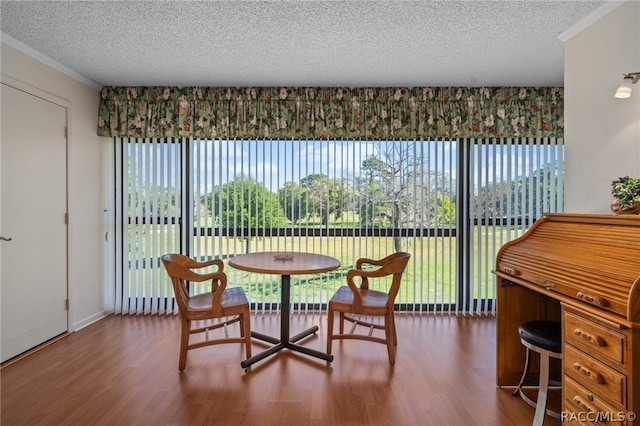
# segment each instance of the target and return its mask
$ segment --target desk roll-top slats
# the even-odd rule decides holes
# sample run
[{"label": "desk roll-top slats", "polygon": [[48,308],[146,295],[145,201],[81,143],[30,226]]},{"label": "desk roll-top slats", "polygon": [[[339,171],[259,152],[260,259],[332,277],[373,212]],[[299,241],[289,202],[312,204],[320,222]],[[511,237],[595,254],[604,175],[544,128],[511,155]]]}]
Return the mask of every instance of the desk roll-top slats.
[{"label": "desk roll-top slats", "polygon": [[521,237],[503,246],[497,257],[496,273],[507,279],[538,286],[544,289],[562,294],[621,316],[630,321],[640,321],[640,305],[638,301],[640,287],[640,217],[627,218],[622,216],[574,216],[575,222],[566,222],[567,215],[548,215],[533,225],[531,229]]},{"label": "desk roll-top slats", "polygon": [[497,360],[496,381],[499,386],[515,386],[525,354],[518,337],[518,325],[525,321],[545,319],[560,320],[562,325],[562,364],[555,375],[561,375],[563,424],[608,424],[640,426],[640,338],[640,215],[545,214],[522,237],[505,244],[498,252],[495,271],[497,278]]}]

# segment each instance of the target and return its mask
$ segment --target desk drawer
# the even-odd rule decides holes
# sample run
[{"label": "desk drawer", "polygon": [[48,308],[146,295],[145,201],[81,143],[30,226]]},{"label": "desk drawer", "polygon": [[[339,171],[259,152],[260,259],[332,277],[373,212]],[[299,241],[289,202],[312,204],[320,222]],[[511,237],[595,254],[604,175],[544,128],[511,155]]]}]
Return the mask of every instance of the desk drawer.
[{"label": "desk drawer", "polygon": [[596,358],[600,359],[603,357],[619,364],[624,367],[627,362],[625,355],[626,346],[627,342],[624,334],[613,330],[591,321],[587,318],[565,311],[565,320],[563,326],[564,340],[569,343],[581,349],[586,353]]},{"label": "desk drawer", "polygon": [[565,374],[584,386],[595,394],[599,395],[613,404],[622,407],[626,407],[626,391],[627,381],[626,376],[615,370],[592,358],[575,348],[569,345],[564,345],[563,349],[564,367]]},{"label": "desk drawer", "polygon": [[570,378],[565,376],[563,384],[563,393],[564,397],[563,410],[563,422],[585,424],[612,425],[627,425],[627,423],[624,410],[617,409],[610,405]]}]

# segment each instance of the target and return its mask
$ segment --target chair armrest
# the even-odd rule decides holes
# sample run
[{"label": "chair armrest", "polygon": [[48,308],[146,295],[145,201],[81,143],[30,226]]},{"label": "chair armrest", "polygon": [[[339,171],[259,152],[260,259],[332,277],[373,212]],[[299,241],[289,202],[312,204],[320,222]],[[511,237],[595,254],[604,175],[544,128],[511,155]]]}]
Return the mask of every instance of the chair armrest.
[{"label": "chair armrest", "polygon": [[215,315],[221,316],[223,312],[223,308],[221,303],[222,295],[227,286],[227,277],[225,273],[221,272],[215,272],[207,275],[211,276],[212,284],[212,291],[213,295],[212,304],[212,310]]},{"label": "chair armrest", "polygon": [[207,261],[201,262],[195,260],[188,258],[190,259],[185,259],[184,266],[190,269],[199,269],[211,266],[213,265],[217,266],[217,271],[224,271],[224,262],[220,259],[212,259]]},{"label": "chair armrest", "polygon": [[[358,313],[362,312],[362,297],[360,293],[359,288],[368,289],[368,283],[367,278],[362,275],[364,271],[357,269],[352,269],[347,272],[346,281],[353,294],[353,302],[352,304],[354,313]],[[354,277],[359,276],[363,279],[358,288],[354,282]]]},{"label": "chair armrest", "polygon": [[400,252],[395,252],[381,259],[377,259],[361,258],[356,261],[356,269],[362,269],[363,264],[367,264],[375,266],[382,266],[402,257],[406,257],[408,253]]},{"label": "chair armrest", "polygon": [[359,270],[363,269],[364,264],[365,265],[370,265],[379,266],[383,264],[378,260],[377,260],[366,258],[359,258],[361,259],[357,259],[355,267]]},{"label": "chair armrest", "polygon": [[[362,311],[362,298],[360,290],[369,290],[369,282],[368,278],[382,277],[390,274],[384,270],[384,267],[376,270],[368,270],[352,269],[347,272],[347,278],[346,276],[347,283],[353,294],[353,306],[354,312],[358,313]],[[354,283],[354,278],[359,276],[362,280],[359,287]]]},{"label": "chair armrest", "polygon": [[203,262],[201,262],[202,267],[206,267],[214,265],[218,266],[216,271],[221,272],[224,270],[224,264],[222,260],[220,259],[211,259],[211,260]]}]

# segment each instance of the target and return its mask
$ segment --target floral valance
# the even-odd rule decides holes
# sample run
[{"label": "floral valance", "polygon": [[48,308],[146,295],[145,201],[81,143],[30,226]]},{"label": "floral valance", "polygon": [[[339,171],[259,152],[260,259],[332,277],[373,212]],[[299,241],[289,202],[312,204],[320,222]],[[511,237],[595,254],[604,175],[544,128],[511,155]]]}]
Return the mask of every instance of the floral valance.
[{"label": "floral valance", "polygon": [[563,115],[564,106],[563,89],[554,87],[496,87],[347,88],[254,87],[238,88],[210,87],[103,87],[101,94],[98,130],[99,136],[152,138],[163,137],[189,137],[201,139],[222,138],[277,138],[316,139],[349,138],[377,140],[382,139],[524,137],[563,137],[564,128]]}]

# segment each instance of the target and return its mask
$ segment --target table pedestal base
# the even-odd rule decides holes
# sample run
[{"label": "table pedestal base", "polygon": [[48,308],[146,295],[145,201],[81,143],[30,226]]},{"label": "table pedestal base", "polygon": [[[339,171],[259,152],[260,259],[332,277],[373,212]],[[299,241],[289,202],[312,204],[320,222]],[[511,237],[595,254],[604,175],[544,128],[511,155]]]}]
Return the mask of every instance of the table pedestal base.
[{"label": "table pedestal base", "polygon": [[264,351],[241,362],[241,367],[246,369],[253,364],[283,349],[287,349],[298,352],[331,362],[333,361],[333,355],[322,352],[299,345],[294,343],[309,335],[315,333],[318,329],[317,325],[310,328],[292,337],[287,341],[281,341],[274,337],[255,332],[251,333],[252,337],[261,340],[274,344],[275,345]]},{"label": "table pedestal base", "polygon": [[318,331],[318,326],[314,326],[289,338],[290,295],[290,275],[282,275],[282,295],[281,299],[282,303],[281,322],[281,334],[279,339],[274,337],[251,331],[251,337],[274,344],[275,345],[264,351],[241,362],[241,367],[245,369],[257,362],[283,349],[287,349],[298,352],[331,362],[333,361],[333,355],[322,352],[299,345],[294,343],[305,337]]}]

